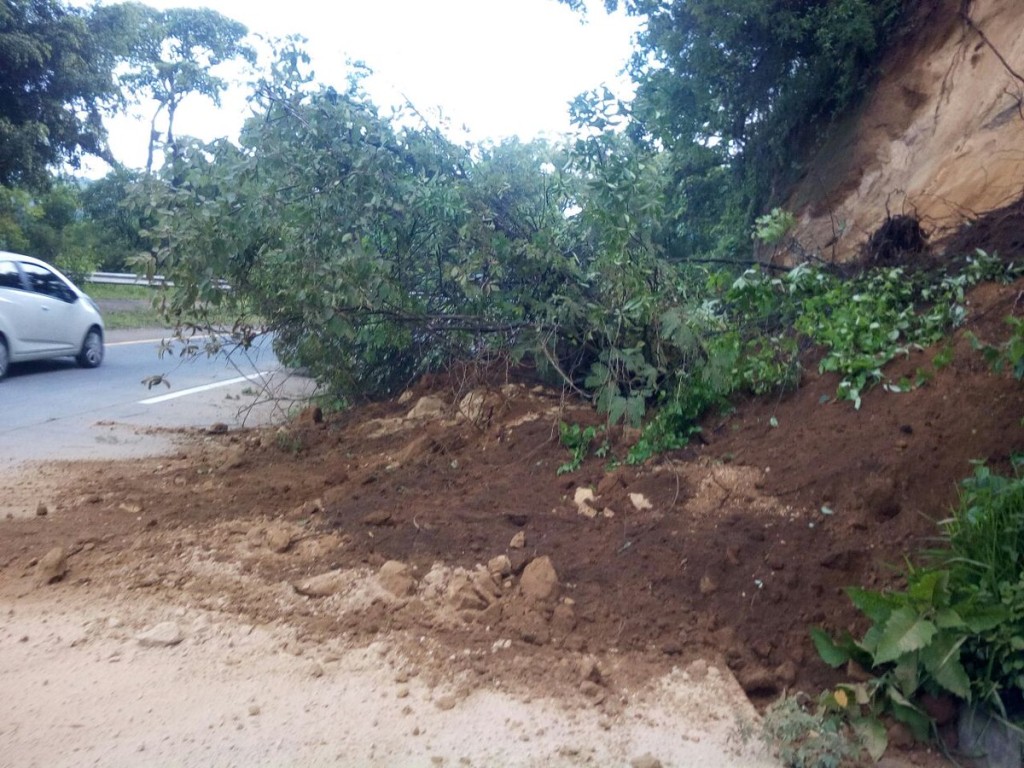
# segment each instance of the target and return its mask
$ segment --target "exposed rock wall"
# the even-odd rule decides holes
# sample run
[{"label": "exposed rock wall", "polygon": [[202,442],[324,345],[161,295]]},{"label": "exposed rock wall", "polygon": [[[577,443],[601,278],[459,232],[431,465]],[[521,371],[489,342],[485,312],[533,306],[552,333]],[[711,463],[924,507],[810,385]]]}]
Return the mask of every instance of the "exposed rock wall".
[{"label": "exposed rock wall", "polygon": [[1024,4],[1020,0],[934,0],[922,4],[914,27],[886,58],[879,82],[858,113],[839,125],[815,156],[787,204],[799,216],[798,241],[828,259],[846,261],[856,257],[869,235],[885,220],[887,213],[917,215],[926,232],[936,236],[959,226],[965,221],[1010,203],[1024,194]]}]

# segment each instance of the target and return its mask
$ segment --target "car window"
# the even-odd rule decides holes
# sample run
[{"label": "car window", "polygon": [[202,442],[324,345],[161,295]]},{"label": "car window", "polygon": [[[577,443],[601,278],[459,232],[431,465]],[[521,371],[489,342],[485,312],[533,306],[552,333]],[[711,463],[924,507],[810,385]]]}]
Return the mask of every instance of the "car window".
[{"label": "car window", "polygon": [[8,288],[23,289],[19,272],[16,265],[13,261],[0,261],[0,288]]},{"label": "car window", "polygon": [[30,289],[35,292],[68,302],[74,301],[76,296],[63,280],[50,270],[34,264],[22,262],[21,266],[28,279]]}]

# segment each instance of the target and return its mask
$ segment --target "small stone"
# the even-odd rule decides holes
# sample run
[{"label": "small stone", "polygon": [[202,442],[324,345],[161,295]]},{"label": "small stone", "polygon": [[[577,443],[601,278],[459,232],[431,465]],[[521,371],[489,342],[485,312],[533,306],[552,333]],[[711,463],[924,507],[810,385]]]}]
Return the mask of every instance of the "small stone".
[{"label": "small stone", "polygon": [[579,689],[582,694],[587,697],[596,701],[600,701],[604,699],[606,695],[605,690],[598,684],[590,680],[585,680],[581,682]]},{"label": "small stone", "polygon": [[257,716],[261,714],[261,710],[260,706],[255,704],[251,704],[248,708],[248,712],[249,716]]},{"label": "small stone", "polygon": [[324,670],[322,666],[319,662],[313,661],[307,668],[307,672],[310,677],[316,678],[320,678],[324,676]]},{"label": "small stone", "polygon": [[293,543],[294,539],[293,531],[288,527],[281,525],[277,525],[269,527],[265,534],[265,538],[267,546],[273,553],[283,553],[287,551]]},{"label": "small stone", "polygon": [[596,517],[598,513],[597,509],[592,504],[595,500],[593,489],[581,487],[576,489],[573,500],[579,514],[592,519]]},{"label": "small stone", "polygon": [[536,601],[544,601],[556,595],[559,585],[557,574],[549,557],[544,555],[531,561],[524,570],[520,582],[520,587],[524,596],[528,599]]},{"label": "small stone", "polygon": [[509,548],[514,549],[523,549],[526,545],[526,536],[524,531],[518,531],[512,538],[509,543]]},{"label": "small stone", "polygon": [[41,586],[53,583],[62,579],[67,572],[67,554],[63,547],[55,547],[47,552],[36,564],[35,579],[37,584]]},{"label": "small stone", "polygon": [[451,695],[444,695],[435,700],[435,706],[442,711],[448,711],[454,709],[457,703],[457,701],[455,697]]},{"label": "small stone", "polygon": [[653,506],[649,500],[641,493],[630,493],[629,496],[630,502],[637,511],[645,511],[653,509]]},{"label": "small stone", "polygon": [[364,525],[379,527],[393,525],[391,512],[386,510],[378,510],[368,514],[363,517],[362,521]]},{"label": "small stone", "polygon": [[413,420],[442,419],[447,406],[443,400],[435,396],[426,396],[419,399],[415,405],[408,413],[406,419]]},{"label": "small stone", "polygon": [[630,763],[631,768],[662,768],[662,764],[660,760],[656,758],[649,753],[648,753],[633,759]]},{"label": "small stone", "polygon": [[37,506],[36,511],[36,515],[40,517],[48,515],[49,510],[45,503],[40,502]]},{"label": "small stone", "polygon": [[512,574],[512,568],[510,559],[505,555],[500,555],[488,561],[487,566],[488,572],[495,576],[504,577]]},{"label": "small stone", "polygon": [[314,576],[292,585],[299,594],[311,597],[325,597],[333,595],[340,591],[345,585],[345,580],[342,571],[337,570]]},{"label": "small stone", "polygon": [[139,645],[143,647],[170,647],[179,644],[184,638],[182,631],[174,621],[162,622],[135,636]]},{"label": "small stone", "polygon": [[211,435],[222,435],[228,432],[229,428],[227,424],[222,422],[217,422],[210,425],[207,430],[207,433]]},{"label": "small stone", "polygon": [[410,566],[403,562],[391,560],[384,563],[379,570],[377,578],[383,588],[396,597],[405,597],[411,595],[415,590],[415,581],[412,577]]}]

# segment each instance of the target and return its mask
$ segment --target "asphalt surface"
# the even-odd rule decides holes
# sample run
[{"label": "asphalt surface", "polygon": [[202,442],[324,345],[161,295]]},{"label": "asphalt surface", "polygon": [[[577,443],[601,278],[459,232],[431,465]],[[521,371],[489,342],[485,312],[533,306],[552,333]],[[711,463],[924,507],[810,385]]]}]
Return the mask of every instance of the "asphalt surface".
[{"label": "asphalt surface", "polygon": [[[164,330],[109,332],[104,363],[97,369],[82,369],[71,358],[15,365],[0,385],[0,470],[33,460],[132,457],[166,452],[173,447],[173,436],[160,428],[201,427],[220,422],[232,427],[261,425],[285,418],[298,400],[312,392],[312,383],[283,370],[268,342],[243,354],[182,359],[179,347],[160,358],[158,353]],[[149,388],[145,382],[156,375],[167,380]]]}]

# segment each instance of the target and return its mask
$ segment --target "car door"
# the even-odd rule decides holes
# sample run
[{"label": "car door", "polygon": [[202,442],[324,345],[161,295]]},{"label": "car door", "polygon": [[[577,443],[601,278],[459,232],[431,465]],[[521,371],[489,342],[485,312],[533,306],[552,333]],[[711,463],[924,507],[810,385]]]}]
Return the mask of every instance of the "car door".
[{"label": "car door", "polygon": [[41,312],[36,298],[27,289],[18,266],[13,260],[0,259],[0,328],[8,339],[9,351],[14,360],[37,351],[40,343],[34,338],[38,317]]},{"label": "car door", "polygon": [[19,266],[23,272],[28,289],[29,302],[36,308],[30,311],[33,317],[28,317],[24,337],[35,352],[51,354],[66,353],[75,354],[80,343],[80,327],[75,321],[77,294],[55,273],[43,266],[27,262],[20,262]]}]

